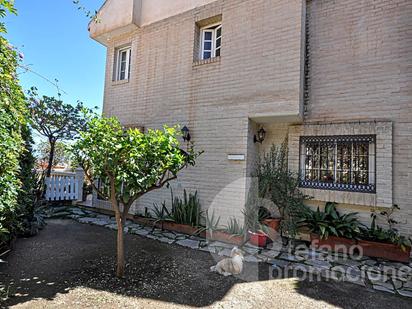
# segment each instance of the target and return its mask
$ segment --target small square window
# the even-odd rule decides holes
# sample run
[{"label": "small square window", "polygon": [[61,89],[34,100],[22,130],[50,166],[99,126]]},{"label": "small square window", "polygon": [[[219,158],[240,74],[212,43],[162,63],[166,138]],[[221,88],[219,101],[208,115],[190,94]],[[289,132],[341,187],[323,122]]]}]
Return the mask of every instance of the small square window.
[{"label": "small square window", "polygon": [[217,57],[219,57],[221,53],[220,48],[221,50],[222,38],[222,26],[220,22],[216,24],[207,26],[201,29],[200,34],[201,49],[200,50],[200,58],[201,60]]},{"label": "small square window", "polygon": [[131,58],[131,50],[130,46],[125,48],[117,49],[116,53],[115,72],[114,76],[116,81],[127,80],[130,78]]}]

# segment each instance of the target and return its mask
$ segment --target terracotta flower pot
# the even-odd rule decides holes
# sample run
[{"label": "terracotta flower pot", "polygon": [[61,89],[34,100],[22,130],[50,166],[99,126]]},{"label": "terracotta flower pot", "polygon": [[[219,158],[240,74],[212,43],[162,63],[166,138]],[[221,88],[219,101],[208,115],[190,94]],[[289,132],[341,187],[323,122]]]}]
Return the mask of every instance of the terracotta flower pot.
[{"label": "terracotta flower pot", "polygon": [[205,236],[205,232],[203,232],[199,233],[199,228],[188,225],[175,223],[173,222],[163,221],[165,222],[158,222],[156,223],[156,227],[165,229],[166,230],[172,231],[184,234],[191,235],[199,234],[199,236],[204,238]]},{"label": "terracotta flower pot", "polygon": [[219,241],[235,245],[240,246],[242,245],[244,241],[244,237],[239,235],[232,235],[222,231],[215,231],[211,232],[207,231],[206,233],[206,237],[211,240]]},{"label": "terracotta flower pot", "polygon": [[349,239],[341,237],[331,236],[325,239],[321,239],[319,235],[315,234],[311,234],[310,236],[311,240],[311,245],[316,248],[320,248],[329,250],[337,252],[347,253],[353,253],[354,247],[355,249],[357,244],[356,240]]},{"label": "terracotta flower pot", "polygon": [[261,232],[252,232],[250,231],[248,232],[249,236],[249,242],[253,245],[260,247],[265,247],[267,243],[269,238],[268,237],[265,233]]},{"label": "terracotta flower pot", "polygon": [[376,257],[394,261],[403,262],[408,263],[410,260],[411,247],[407,247],[405,251],[399,246],[394,244],[377,242],[364,240],[359,240],[358,245],[363,249],[363,255],[372,257]]},{"label": "terracotta flower pot", "polygon": [[278,231],[280,227],[281,219],[279,218],[268,218],[263,220],[262,219],[262,224],[263,224],[276,231]]}]

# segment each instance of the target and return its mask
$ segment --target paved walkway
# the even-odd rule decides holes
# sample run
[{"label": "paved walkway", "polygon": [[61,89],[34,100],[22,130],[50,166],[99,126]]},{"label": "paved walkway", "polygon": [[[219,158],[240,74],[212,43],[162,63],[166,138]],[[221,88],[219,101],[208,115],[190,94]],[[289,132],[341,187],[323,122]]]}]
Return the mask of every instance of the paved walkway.
[{"label": "paved walkway", "polygon": [[[345,255],[312,250],[303,242],[292,248],[283,246],[280,237],[277,240],[264,249],[247,244],[242,248],[245,253],[245,261],[257,263],[264,262],[271,266],[270,277],[303,276],[317,280],[321,277],[331,280],[349,282],[363,287],[400,295],[412,298],[412,263],[396,263],[365,257],[354,260]],[[162,230],[128,221],[125,230],[128,234],[134,234],[169,244],[175,244],[192,249],[199,250],[222,256],[229,256],[233,245],[178,233]],[[55,209],[54,216],[71,218],[81,223],[86,223],[105,227],[116,231],[117,227],[114,217],[103,215],[87,209],[61,207]]]},{"label": "paved walkway", "polygon": [[9,292],[10,298],[2,305],[17,308],[168,308],[195,307],[228,308],[396,308],[412,308],[412,299],[385,293],[360,289],[355,285],[342,282],[321,282],[305,280],[301,281],[296,278],[268,280],[271,268],[265,263],[245,263],[244,275],[238,278],[222,276],[209,272],[209,268],[220,256],[206,252],[169,244],[130,234],[126,235],[127,266],[125,279],[121,280],[114,277],[115,261],[115,234],[111,229],[59,219],[49,220],[46,228],[36,237],[18,240],[14,249],[4,264],[0,264],[0,284]]}]

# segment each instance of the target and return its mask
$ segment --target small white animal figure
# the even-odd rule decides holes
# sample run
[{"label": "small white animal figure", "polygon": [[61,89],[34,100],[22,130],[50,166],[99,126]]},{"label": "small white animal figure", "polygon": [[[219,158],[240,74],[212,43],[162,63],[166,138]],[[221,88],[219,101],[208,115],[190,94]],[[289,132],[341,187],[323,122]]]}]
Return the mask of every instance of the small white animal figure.
[{"label": "small white animal figure", "polygon": [[230,258],[226,258],[220,261],[214,266],[210,267],[210,271],[219,273],[220,274],[225,276],[236,275],[241,273],[243,269],[243,260],[244,258],[242,252],[238,247],[234,247],[231,252]]}]

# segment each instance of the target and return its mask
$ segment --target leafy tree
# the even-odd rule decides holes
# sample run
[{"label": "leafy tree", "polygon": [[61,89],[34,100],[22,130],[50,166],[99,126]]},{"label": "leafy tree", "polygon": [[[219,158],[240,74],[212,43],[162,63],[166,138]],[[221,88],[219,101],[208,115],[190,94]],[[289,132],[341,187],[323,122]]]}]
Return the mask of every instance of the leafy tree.
[{"label": "leafy tree", "polygon": [[[72,148],[74,156],[77,162],[85,171],[86,176],[101,197],[110,201],[114,212],[118,228],[117,237],[117,277],[123,277],[125,265],[123,233],[127,215],[132,204],[140,197],[146,193],[161,188],[177,177],[177,173],[188,165],[195,165],[195,160],[199,153],[195,153],[192,146],[187,152],[180,149],[178,138],[178,131],[174,128],[165,127],[164,130],[149,130],[145,135],[137,129],[124,129],[116,118],[103,118],[95,116],[90,119],[87,131],[80,132],[80,139],[76,141]],[[102,192],[95,183],[95,179],[99,179],[107,184],[110,188],[109,193]]]},{"label": "leafy tree", "polygon": [[[17,78],[16,70],[20,60],[23,56],[16,51],[2,35],[6,30],[4,23],[0,21],[0,244],[8,241],[12,234],[16,231],[18,223],[18,212],[17,201],[20,190],[21,183],[19,177],[20,166],[19,161],[24,150],[24,141],[22,137],[22,130],[26,129],[27,121],[27,105],[25,99],[24,94]],[[0,18],[3,18],[7,12],[17,13],[13,5],[13,1],[4,0],[0,0]]]},{"label": "leafy tree", "polygon": [[[69,162],[70,160],[70,155],[68,149],[68,145],[62,142],[58,141],[57,141],[55,145],[55,148],[53,158],[52,167],[55,167],[60,164],[64,164]],[[48,162],[48,160],[50,156],[50,143],[46,141],[43,141],[38,144],[36,151],[36,155],[38,163],[41,165],[45,162]]]},{"label": "leafy tree", "polygon": [[47,138],[50,148],[48,159],[48,163],[46,171],[46,177],[50,177],[51,171],[53,166],[56,144],[60,140],[70,140],[76,138],[80,130],[85,130],[87,122],[87,120],[84,116],[84,112],[85,108],[83,103],[79,102],[74,106],[69,104],[65,104],[62,100],[47,96],[44,96],[38,100],[37,89],[33,88],[29,91],[30,99],[30,106],[29,106],[32,117],[32,126],[38,133]]}]

